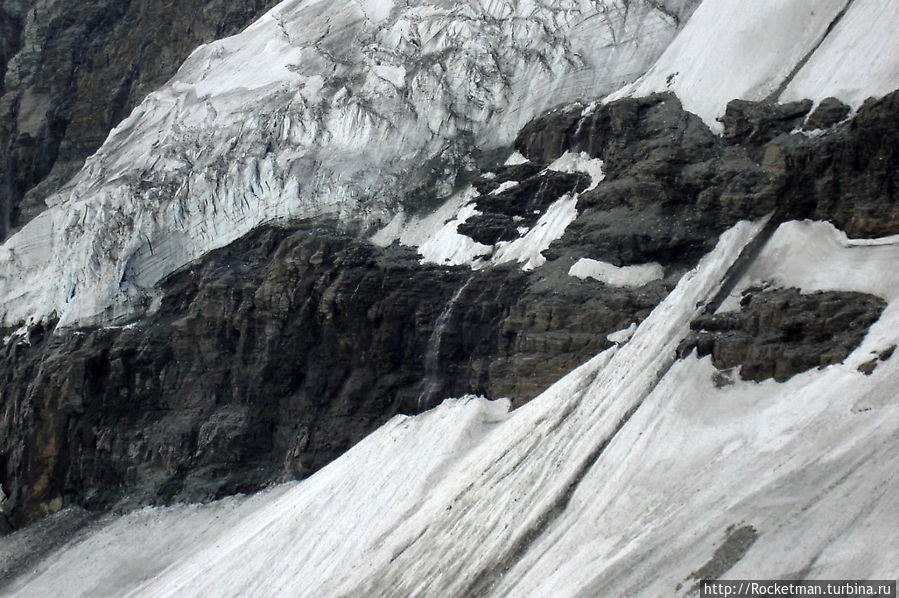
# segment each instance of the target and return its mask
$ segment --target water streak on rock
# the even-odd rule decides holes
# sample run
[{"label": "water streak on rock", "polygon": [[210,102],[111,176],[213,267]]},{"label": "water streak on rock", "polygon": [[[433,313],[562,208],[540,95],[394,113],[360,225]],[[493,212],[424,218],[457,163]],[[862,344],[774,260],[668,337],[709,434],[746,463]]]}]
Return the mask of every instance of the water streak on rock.
[{"label": "water streak on rock", "polygon": [[417,407],[419,411],[423,411],[423,406],[427,406],[431,398],[439,389],[442,382],[439,369],[439,354],[442,338],[456,303],[474,278],[470,276],[456,291],[446,304],[443,310],[436,320],[434,329],[429,339],[427,351],[425,358],[425,376],[423,380],[423,388],[417,400]]}]

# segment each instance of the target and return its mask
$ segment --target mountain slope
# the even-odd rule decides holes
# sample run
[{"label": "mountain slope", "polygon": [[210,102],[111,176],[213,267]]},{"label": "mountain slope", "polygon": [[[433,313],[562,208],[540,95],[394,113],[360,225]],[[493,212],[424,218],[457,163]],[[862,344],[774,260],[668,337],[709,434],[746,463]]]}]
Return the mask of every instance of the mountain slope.
[{"label": "mountain slope", "polygon": [[723,116],[726,105],[732,99],[790,102],[810,99],[817,102],[833,95],[857,109],[867,98],[881,96],[895,89],[899,68],[892,31],[899,16],[899,4],[891,0],[843,0],[778,2],[768,1],[748,3],[729,0],[704,1],[679,37],[640,80],[611,95],[616,98],[624,94],[645,95],[658,91],[674,91],[688,110],[701,116],[711,127],[721,129],[716,120]]},{"label": "mountain slope", "polygon": [[[432,2],[409,6],[347,1],[326,7],[318,2],[284,1],[240,35],[199,48],[165,87],[152,94],[117,128],[69,185],[46,201],[51,207],[5,243],[0,253],[1,322],[8,326],[57,314],[63,326],[128,318],[150,304],[150,288],[165,275],[214,248],[230,243],[263,222],[328,214],[370,226],[392,215],[401,201],[424,201],[433,206],[454,189],[476,156],[509,143],[520,126],[544,109],[585,96],[598,97],[643,73],[674,35],[682,13],[695,2],[672,2],[670,11],[653,2],[590,2],[571,0],[563,3],[495,2]],[[427,195],[414,191],[427,185]]]},{"label": "mountain slope", "polygon": [[5,3],[0,9],[0,185],[0,241],[45,209],[44,200],[80,170],[85,160],[101,146],[108,133],[149,93],[164,83],[197,45],[235,33],[271,7],[275,1],[232,2],[228,0],[210,0],[198,3],[120,2],[110,0],[86,3],[63,3],[29,0]]},{"label": "mountain slope", "polygon": [[[847,363],[797,376],[786,384],[737,381],[717,387],[709,358],[673,362],[673,347],[761,224],[742,224],[733,229],[621,348],[602,353],[523,408],[507,415],[507,404],[470,398],[449,402],[416,418],[397,418],[308,481],[245,499],[199,508],[143,511],[105,523],[16,585],[20,595],[42,595],[64,587],[70,595],[89,594],[94,583],[127,595],[272,595],[286,592],[304,595],[545,594],[682,595],[704,575],[890,578],[893,574],[898,549],[886,524],[897,517],[895,444],[899,412],[893,385],[898,361],[888,359],[868,377],[855,369],[867,356],[897,342],[895,296],[898,281],[882,275],[884,265],[898,258],[896,241],[855,244],[826,224],[782,225],[746,274],[739,277],[733,295],[762,278],[805,290],[851,288],[888,296],[891,305]],[[134,551],[134,534],[166,535],[175,525],[188,535],[175,544],[151,542]],[[824,254],[832,267],[825,277],[809,273],[809,262]],[[716,549],[742,534],[738,555],[720,558]],[[74,574],[101,554],[109,556],[93,576]],[[123,565],[136,561],[143,563],[140,572]],[[791,253],[802,242],[808,253]]]},{"label": "mountain slope", "polygon": [[[73,507],[12,535],[6,554],[0,548],[0,584],[12,595],[117,593],[123,595],[696,595],[700,578],[896,578],[899,547],[892,533],[897,516],[899,283],[893,267],[899,255],[896,52],[889,52],[899,1],[744,2],[704,0],[684,25],[692,4],[505,4],[426,5],[284,3],[238,37],[201,49],[113,135],[44,219],[74,215],[69,237],[39,236],[39,218],[7,243],[7,325],[30,320],[4,338],[5,393],[0,471],[8,495],[0,506],[19,524],[71,504],[107,507],[220,495],[215,484],[240,490],[297,475],[320,454],[336,459],[305,480],[205,505],[157,507],[91,519]],[[395,416],[338,458],[347,436],[398,412]],[[109,228],[89,232],[82,207]],[[65,298],[47,265],[68,276]],[[556,374],[586,360],[528,402]],[[61,258],[64,243],[75,243],[70,264]],[[348,34],[377,45],[348,46]],[[434,61],[408,58],[424,47]]]}]

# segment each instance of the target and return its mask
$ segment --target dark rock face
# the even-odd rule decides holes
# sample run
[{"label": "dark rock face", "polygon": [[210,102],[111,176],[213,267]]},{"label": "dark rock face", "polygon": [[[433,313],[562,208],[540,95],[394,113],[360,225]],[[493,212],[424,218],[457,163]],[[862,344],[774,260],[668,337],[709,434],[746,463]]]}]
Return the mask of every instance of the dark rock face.
[{"label": "dark rock face", "polygon": [[[0,347],[0,483],[8,497],[0,509],[16,527],[71,503],[92,508],[210,498],[308,474],[332,460],[395,413],[424,410],[443,397],[472,392],[494,398],[510,395],[518,406],[609,344],[606,335],[643,320],[728,227],[739,220],[774,213],[773,223],[796,217],[827,218],[856,237],[898,233],[896,146],[899,92],[863,106],[856,117],[813,137],[788,134],[805,123],[808,102],[783,107],[737,103],[728,112],[726,135],[718,137],[670,95],[625,100],[601,107],[582,119],[580,108],[555,111],[525,126],[515,145],[532,163],[494,168],[473,178],[480,214],[458,230],[484,242],[513,239],[559,196],[579,190],[578,217],[544,254],[548,263],[528,274],[513,265],[481,271],[421,265],[413,251],[396,246],[380,249],[361,240],[358,232],[320,221],[259,230],[167,278],[159,287],[164,297],[160,310],[124,328],[54,331],[36,327]],[[729,368],[741,364],[748,379],[785,378],[799,370],[842,360],[884,306],[876,298],[843,294],[799,295],[778,291],[749,299],[736,321],[705,319],[693,342]],[[621,266],[655,261],[663,265],[663,278],[636,288],[619,288],[567,275],[571,265],[585,256]],[[544,172],[545,166],[565,151],[582,151],[604,160],[605,180],[589,192],[583,176]]]},{"label": "dark rock face", "polygon": [[880,316],[887,303],[877,296],[851,292],[818,292],[801,295],[798,289],[782,289],[772,290],[750,289],[743,293],[740,312],[728,312],[700,317],[691,323],[692,334],[677,349],[681,358],[696,349],[700,357],[710,355],[716,368],[726,371],[739,366],[741,379],[760,381],[771,378],[781,382],[809,369],[840,363],[859,345],[870,327]]},{"label": "dark rock face", "polygon": [[[618,101],[598,108],[583,118],[581,106],[554,112],[525,126],[514,146],[528,158],[546,164],[566,150],[584,151],[605,161],[606,182],[584,196],[579,204],[592,212],[619,209],[622,216],[654,204],[668,217],[672,215],[698,232],[694,235],[671,222],[662,234],[644,233],[663,242],[667,232],[677,235],[685,248],[698,247],[704,252],[717,233],[738,220],[776,212],[777,220],[804,219],[828,220],[854,237],[877,237],[899,232],[899,149],[894,142],[899,135],[899,123],[894,116],[899,108],[899,91],[866,103],[853,120],[832,126],[819,137],[788,133],[801,126],[812,103],[804,101],[786,105],[733,101],[724,116],[724,136],[714,136],[697,116],[683,111],[676,97],[665,94]],[[634,241],[635,247],[617,258],[610,248],[610,258],[639,261],[658,251],[649,241]],[[821,103],[826,114],[813,113],[815,129],[846,111],[830,102]],[[580,217],[577,224],[583,227],[590,220]]]},{"label": "dark rock face", "polygon": [[277,0],[174,2],[104,0],[46,3],[25,0],[0,6],[0,75],[5,75],[5,82],[0,88],[0,231],[0,240],[44,209],[43,199],[61,186],[79,170],[85,159],[101,145],[108,133],[149,93],[172,76],[189,53],[200,44],[238,32]]},{"label": "dark rock face", "polygon": [[[491,245],[504,240],[513,240],[519,237],[518,228],[529,228],[535,224],[546,209],[561,196],[582,191],[590,184],[589,177],[583,174],[574,174],[546,171],[523,177],[520,169],[504,169],[496,178],[490,181],[498,183],[490,193],[481,195],[474,200],[477,209],[481,214],[472,217],[456,228],[458,232],[486,245]],[[516,183],[513,187],[503,190],[499,185],[505,183]],[[487,187],[482,178],[479,182],[481,187]],[[521,175],[521,180],[514,178]]]},{"label": "dark rock face", "polygon": [[[724,138],[731,143],[754,144],[765,143],[780,135],[801,127],[812,106],[812,102],[807,100],[785,104],[768,105],[763,103],[735,100],[728,104],[725,114],[721,120],[725,127]],[[815,111],[820,120],[829,112],[827,106],[824,112]]]},{"label": "dark rock face", "polygon": [[858,367],[858,371],[866,375],[871,375],[874,371],[879,363],[890,359],[896,351],[896,345],[891,345],[891,346],[881,351],[874,353],[874,357],[868,361],[862,364]]},{"label": "dark rock face", "polygon": [[[394,246],[383,250],[357,240],[352,233],[318,221],[290,230],[271,228],[260,230],[172,276],[162,284],[165,297],[159,311],[131,327],[54,332],[34,327],[27,336],[14,338],[2,348],[0,481],[9,497],[4,507],[15,527],[73,502],[91,508],[209,498],[256,489],[272,481],[302,477],[327,464],[395,413],[421,411],[444,397],[472,392],[492,397],[515,395],[517,403],[531,398],[567,372],[609,345],[606,335],[646,316],[669,290],[673,281],[659,281],[640,289],[610,289],[561,274],[530,277],[515,266],[473,273],[466,268],[422,267],[414,251]],[[434,330],[442,318],[446,326],[434,347]],[[428,352],[435,354],[436,372],[428,372]]]},{"label": "dark rock face", "polygon": [[817,107],[808,117],[802,128],[807,131],[820,130],[826,130],[832,127],[847,117],[850,111],[850,107],[835,98],[831,97],[821,101]]}]

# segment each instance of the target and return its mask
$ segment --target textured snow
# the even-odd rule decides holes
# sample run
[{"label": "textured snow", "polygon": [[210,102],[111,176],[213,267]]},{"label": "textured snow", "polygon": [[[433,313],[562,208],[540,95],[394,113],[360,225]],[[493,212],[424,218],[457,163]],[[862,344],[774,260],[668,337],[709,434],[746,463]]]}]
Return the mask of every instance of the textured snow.
[{"label": "textured snow", "polygon": [[607,335],[607,340],[617,344],[622,344],[628,341],[633,335],[637,327],[636,323],[632,323],[626,328]]},{"label": "textured snow", "polygon": [[827,222],[807,221],[791,221],[781,225],[720,307],[719,311],[739,310],[739,299],[743,290],[750,286],[766,283],[777,287],[794,286],[807,293],[818,291],[837,290],[855,291],[877,295],[891,303],[899,299],[899,285],[895,276],[891,273],[895,268],[899,235],[877,239],[849,239],[846,234]]},{"label": "textured snow", "polygon": [[[659,91],[674,91],[686,109],[698,115],[713,129],[720,131],[723,127],[717,121],[731,99],[761,100],[771,96],[782,101],[805,99],[820,100],[833,95],[857,108],[866,97],[882,95],[899,87],[899,56],[895,34],[899,27],[899,0],[719,0],[704,0],[685,27],[652,68],[636,82],[611,95],[609,99],[630,95],[643,96]],[[779,89],[808,54],[812,54],[781,95]],[[829,26],[846,6],[847,11],[834,29],[828,33]]]},{"label": "textured snow", "polygon": [[522,164],[530,161],[519,152],[515,150],[504,163],[504,165],[509,166],[513,166]]},{"label": "textured snow", "polygon": [[462,210],[477,194],[473,187],[469,186],[461,192],[455,193],[433,212],[423,215],[411,215],[402,210],[396,213],[388,224],[371,236],[369,240],[374,244],[381,247],[386,247],[396,241],[407,246],[419,247],[435,235],[451,220],[458,219]]},{"label": "textured snow", "polygon": [[495,189],[489,194],[493,195],[498,195],[502,193],[519,185],[519,181],[513,181],[509,180],[511,181],[506,181],[502,183]]},{"label": "textured snow", "polygon": [[819,100],[829,95],[837,97],[855,107],[859,106],[869,97],[882,96],[899,88],[899,43],[896,36],[899,29],[899,0],[854,0],[844,17],[787,87],[780,99],[784,102],[806,98]]},{"label": "textured snow", "polygon": [[455,219],[448,222],[423,244],[419,248],[423,263],[434,263],[448,265],[472,264],[478,257],[492,253],[493,248],[474,241],[469,237],[456,232],[457,226],[467,221],[470,217],[479,213],[473,204],[467,204],[460,210]]},{"label": "textured snow", "polygon": [[[296,592],[311,596],[428,593],[432,595],[458,595],[488,565],[528,532],[578,474],[583,457],[612,432],[618,419],[643,397],[670,363],[674,348],[701,300],[716,289],[724,273],[759,227],[743,224],[724,236],[717,250],[681,281],[669,298],[647,318],[627,345],[603,353],[570,374],[537,399],[507,417],[508,403],[477,400],[450,401],[416,418],[397,417],[313,477],[274,495],[248,511],[221,514],[218,536],[201,538],[176,558],[155,554],[166,549],[155,543],[136,543],[126,551],[115,550],[115,543],[129,541],[117,522],[48,560],[52,566],[19,583],[20,595],[51,595],[63,588],[69,596],[87,595],[97,576],[107,580],[109,594],[146,596],[273,595]],[[132,523],[162,530],[182,519],[180,510],[156,510]],[[120,575],[114,585],[121,557],[146,563],[145,583],[135,589],[132,575]],[[145,559],[133,552],[147,550]]]},{"label": "textured snow", "polygon": [[[882,362],[869,377],[855,368],[899,339],[899,237],[853,241],[827,223],[792,222],[781,225],[739,279],[721,310],[733,308],[741,290],[759,284],[815,290],[852,290],[878,294],[890,303],[846,363],[800,374],[785,382],[715,384],[709,358],[674,361],[675,349],[763,223],[741,223],[723,235],[718,245],[643,322],[608,336],[615,344],[512,413],[507,402],[465,396],[416,417],[396,417],[313,477],[257,495],[200,506],[147,509],[102,521],[94,530],[49,556],[6,589],[13,596],[484,595],[678,596],[688,594],[732,526],[752,525],[759,535],[723,577],[896,579],[899,547],[894,536],[898,517],[899,357]],[[517,2],[400,4],[378,0],[330,3],[291,0],[280,5],[241,36],[199,49],[171,83],[138,108],[46,212],[0,248],[0,294],[4,324],[57,312],[65,323],[124,315],[150,300],[145,289],[176,267],[268,220],[329,213],[348,219],[389,222],[372,240],[418,247],[424,260],[477,266],[508,261],[539,267],[543,251],[576,216],[576,197],[561,197],[523,238],[491,248],[468,244],[455,227],[474,213],[472,190],[452,193],[434,214],[413,217],[392,206],[414,166],[442,152],[461,130],[486,146],[508,143],[520,124],[542,108],[634,78],[673,35],[671,20],[646,5]],[[836,96],[853,104],[896,87],[896,0],[707,0],[652,70],[622,95],[670,89],[711,125],[734,96],[760,100],[777,91],[804,56],[823,40],[780,98]],[[631,281],[649,274],[582,259],[577,272]],[[602,167],[569,153],[556,169]],[[824,37],[835,15],[848,6],[843,20]],[[411,58],[449,54],[445,62]]]},{"label": "textured snow", "polygon": [[[457,227],[479,212],[471,201],[477,197],[477,192],[471,185],[456,194],[435,211],[424,216],[408,216],[403,212],[398,213],[389,223],[371,237],[372,243],[384,247],[396,241],[404,245],[417,248],[423,263],[433,263],[445,265],[469,265],[473,270],[509,262],[521,262],[523,270],[530,271],[546,262],[542,253],[554,241],[562,237],[567,227],[577,216],[576,204],[579,194],[564,195],[551,204],[533,227],[518,227],[519,238],[512,241],[501,241],[492,246],[485,245],[457,232]],[[566,152],[545,169],[560,172],[581,172],[590,176],[591,182],[586,190],[594,189],[604,177],[601,160],[591,158],[585,153]],[[518,181],[505,181],[490,194],[499,194],[518,185]],[[515,164],[526,163],[526,159],[516,152],[507,160]],[[635,277],[646,276],[646,272],[629,271]]]},{"label": "textured snow", "polygon": [[511,0],[321,1],[285,0],[239,35],[197,48],[167,85],[151,95],[111,133],[103,146],[64,189],[47,200],[51,207],[0,247],[0,325],[59,315],[61,325],[116,320],[153,304],[150,289],[159,279],[213,248],[228,244],[264,222],[327,215],[373,227],[393,217],[405,192],[426,183],[440,199],[452,195],[456,173],[468,165],[471,146],[484,150],[508,146],[524,122],[553,105],[606,94],[643,73],[674,37],[679,20],[697,1],[562,0],[550,3]]},{"label": "textured snow", "polygon": [[[883,268],[883,260],[899,260],[899,242],[847,246],[827,224],[791,223],[781,227],[745,276],[811,286],[809,270],[821,269],[808,256],[821,248],[836,266],[826,286],[888,290],[890,305],[846,363],[803,373],[784,383],[738,381],[718,388],[709,358],[674,361],[675,348],[706,301],[715,295],[730,267],[762,225],[742,223],[721,237],[719,244],[636,329],[630,341],[599,354],[523,407],[509,414],[507,401],[450,400],[418,417],[396,417],[312,478],[243,501],[232,500],[203,507],[150,508],[112,521],[53,555],[11,587],[13,596],[89,596],[101,586],[104,593],[124,596],[367,595],[470,595],[479,589],[496,596],[682,596],[693,588],[698,570],[713,557],[732,526],[753,526],[758,538],[723,576],[733,578],[786,577],[895,579],[899,550],[893,534],[899,513],[899,456],[894,449],[899,429],[899,398],[894,391],[899,359],[882,362],[870,377],[855,371],[855,362],[899,340],[899,270]],[[811,242],[809,253],[784,262],[777,251]]]},{"label": "textured snow", "polygon": [[582,279],[591,278],[612,286],[627,287],[639,287],[649,282],[663,278],[664,272],[662,266],[657,263],[653,263],[619,267],[609,263],[586,258],[582,258],[570,268],[568,274]]}]

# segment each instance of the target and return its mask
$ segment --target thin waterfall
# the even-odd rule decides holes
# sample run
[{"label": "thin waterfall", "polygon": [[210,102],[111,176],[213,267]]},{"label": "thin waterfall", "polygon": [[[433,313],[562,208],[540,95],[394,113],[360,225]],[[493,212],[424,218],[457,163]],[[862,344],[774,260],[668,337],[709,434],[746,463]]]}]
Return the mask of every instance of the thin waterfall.
[{"label": "thin waterfall", "polygon": [[423,388],[417,399],[417,405],[418,411],[422,411],[422,406],[427,405],[434,393],[438,391],[441,385],[442,379],[439,368],[439,353],[443,334],[450,319],[456,303],[475,276],[472,275],[460,286],[449,300],[435,322],[435,326],[429,339],[425,359],[425,376],[422,382]]}]

